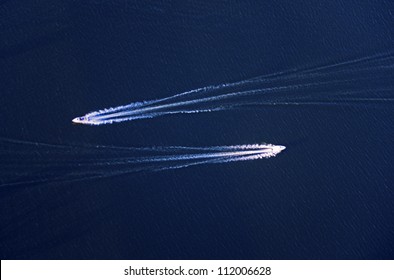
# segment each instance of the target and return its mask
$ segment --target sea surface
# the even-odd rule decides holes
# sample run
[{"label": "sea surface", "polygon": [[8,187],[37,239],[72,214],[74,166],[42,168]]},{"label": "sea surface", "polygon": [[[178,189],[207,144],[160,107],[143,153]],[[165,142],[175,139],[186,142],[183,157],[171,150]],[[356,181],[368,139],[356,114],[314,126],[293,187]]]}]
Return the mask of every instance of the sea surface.
[{"label": "sea surface", "polygon": [[[16,177],[32,171],[39,182],[13,185],[0,177],[0,259],[394,259],[394,96],[393,77],[388,76],[381,83],[392,86],[385,92],[388,102],[361,101],[355,106],[329,105],[265,106],[198,114],[179,114],[100,126],[75,125],[71,120],[88,112],[132,102],[162,98],[201,87],[239,81],[276,72],[331,64],[382,54],[394,55],[394,2],[389,0],[271,1],[162,1],[94,0],[86,1],[32,0],[4,1],[0,2],[0,148],[17,163],[9,166],[10,158],[0,157],[0,176],[4,176],[6,170]],[[74,180],[65,173],[64,180],[56,180],[48,170],[35,171],[20,151],[31,151],[31,157],[40,158],[46,153],[42,143],[65,146],[67,153],[73,151],[70,163],[77,167],[79,146],[90,145],[133,147],[194,146],[202,147],[270,143],[287,147],[274,158],[218,164],[205,164],[157,172],[145,171],[103,178]],[[22,148],[3,145],[8,141],[28,141],[36,144],[21,144]],[[48,154],[55,161],[71,154]],[[109,173],[115,168],[109,164]]]}]

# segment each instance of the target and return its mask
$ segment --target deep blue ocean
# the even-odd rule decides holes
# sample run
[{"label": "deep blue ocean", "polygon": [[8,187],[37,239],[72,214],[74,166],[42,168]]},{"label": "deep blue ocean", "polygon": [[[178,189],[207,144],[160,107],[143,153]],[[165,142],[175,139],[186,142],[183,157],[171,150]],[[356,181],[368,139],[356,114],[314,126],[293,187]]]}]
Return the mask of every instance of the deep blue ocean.
[{"label": "deep blue ocean", "polygon": [[[78,145],[100,145],[130,147],[175,146],[212,146],[269,143],[285,145],[286,149],[275,158],[218,164],[206,164],[159,172],[140,172],[91,180],[57,181],[34,170],[35,177],[47,182],[33,184],[5,185],[0,188],[0,259],[394,259],[394,105],[392,101],[370,104],[367,100],[355,106],[255,106],[246,109],[194,114],[181,114],[101,126],[74,125],[71,120],[88,112],[132,102],[162,98],[200,87],[238,81],[275,72],[341,62],[394,51],[394,2],[389,0],[265,1],[170,1],[92,0],[88,1],[30,0],[11,1],[3,0],[0,4],[0,139],[64,145],[71,150]],[[9,165],[3,154],[0,173],[11,170],[14,175],[33,172],[28,163]],[[35,158],[44,155],[31,146],[26,147]],[[19,160],[21,149],[11,150],[12,159]],[[394,90],[392,85],[385,95],[393,98]],[[382,83],[391,85],[393,76]]]}]

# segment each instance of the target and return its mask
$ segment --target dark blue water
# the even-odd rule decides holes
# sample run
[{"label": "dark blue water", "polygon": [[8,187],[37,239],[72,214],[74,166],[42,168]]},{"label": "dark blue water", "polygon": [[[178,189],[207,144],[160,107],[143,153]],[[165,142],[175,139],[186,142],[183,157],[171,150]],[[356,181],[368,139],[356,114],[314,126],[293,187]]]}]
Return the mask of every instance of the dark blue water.
[{"label": "dark blue water", "polygon": [[124,146],[209,146],[259,143],[264,142],[284,145],[288,148],[275,158],[215,165],[205,165],[153,173],[145,172],[94,180],[20,185],[16,187],[5,187],[0,190],[0,258],[5,259],[311,259],[394,259],[394,183],[393,166],[394,104],[362,104],[358,106],[305,106],[261,107],[204,114],[177,115],[97,127],[71,125],[72,118],[94,110],[130,102],[160,98],[203,86],[239,80],[289,69],[329,64],[394,51],[394,5],[392,1],[214,1],[62,1],[24,0],[19,1],[0,1],[0,98],[1,138],[70,145],[93,144]]}]

